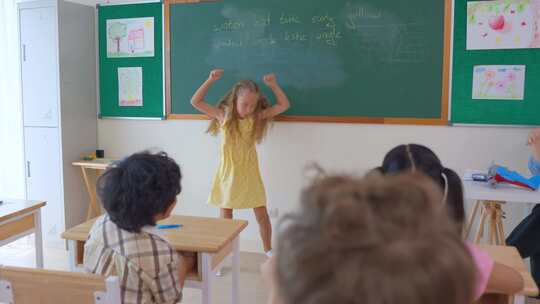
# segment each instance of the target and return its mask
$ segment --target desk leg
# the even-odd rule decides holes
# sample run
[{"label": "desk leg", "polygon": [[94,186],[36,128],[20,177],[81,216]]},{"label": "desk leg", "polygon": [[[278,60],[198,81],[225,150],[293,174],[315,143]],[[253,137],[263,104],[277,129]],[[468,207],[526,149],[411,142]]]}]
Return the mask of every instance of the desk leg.
[{"label": "desk leg", "polygon": [[489,244],[492,245],[497,245],[496,236],[497,231],[496,204],[495,202],[490,202],[488,207],[487,208],[489,215]]},{"label": "desk leg", "polygon": [[39,209],[34,212],[35,238],[35,247],[36,263],[36,267],[39,268],[43,268],[43,246],[42,235],[41,214],[41,210]]},{"label": "desk leg", "polygon": [[473,209],[470,215],[469,216],[464,233],[464,238],[468,238],[473,224],[476,217],[476,215],[481,204],[481,202],[480,201],[476,201],[474,204]]},{"label": "desk leg", "polygon": [[76,271],[77,269],[77,241],[72,240],[68,240],[68,249],[70,271]]},{"label": "desk leg", "polygon": [[211,264],[211,254],[207,253],[202,253],[202,304],[211,304],[211,291],[213,276]]},{"label": "desk leg", "polygon": [[514,295],[514,302],[512,303],[517,304],[523,304],[527,303],[525,301],[525,296],[521,295]]},{"label": "desk leg", "polygon": [[239,251],[239,236],[238,236],[234,239],[233,243],[232,254],[232,302],[230,303],[236,304],[240,303],[239,302],[239,271],[240,273],[239,256],[240,252]]},{"label": "desk leg", "polygon": [[503,219],[503,215],[502,206],[499,205],[498,209],[497,210],[497,224],[499,239],[499,245],[505,246],[506,245],[505,238],[505,233]]},{"label": "desk leg", "polygon": [[95,189],[96,188],[91,185],[86,169],[83,167],[81,167],[82,174],[86,188],[90,198],[86,220],[91,220],[94,216],[94,214],[97,215],[100,213],[97,204],[97,197]]},{"label": "desk leg", "polygon": [[488,215],[487,213],[486,206],[485,206],[482,201],[481,212],[481,214],[477,231],[474,241],[474,243],[479,244],[483,235],[484,231],[484,227],[485,221]]}]

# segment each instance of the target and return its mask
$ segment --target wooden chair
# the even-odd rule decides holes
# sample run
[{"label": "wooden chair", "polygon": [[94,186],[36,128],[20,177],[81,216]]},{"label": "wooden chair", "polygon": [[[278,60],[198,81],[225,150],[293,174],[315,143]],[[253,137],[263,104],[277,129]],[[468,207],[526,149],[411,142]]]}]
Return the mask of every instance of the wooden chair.
[{"label": "wooden chair", "polygon": [[0,303],[17,304],[115,304],[121,304],[120,289],[120,285],[118,277],[104,277],[91,274],[60,271],[54,271],[39,269],[4,266],[0,265]]}]

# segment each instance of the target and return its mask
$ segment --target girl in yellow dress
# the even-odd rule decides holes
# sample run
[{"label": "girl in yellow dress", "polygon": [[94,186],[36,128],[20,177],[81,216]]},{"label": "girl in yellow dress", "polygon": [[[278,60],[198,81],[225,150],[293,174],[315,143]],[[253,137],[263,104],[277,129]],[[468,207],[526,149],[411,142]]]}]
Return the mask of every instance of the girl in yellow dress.
[{"label": "girl in yellow dress", "polygon": [[224,70],[218,69],[210,72],[209,77],[194,94],[191,100],[192,105],[201,112],[207,114],[212,120],[207,132],[214,136],[221,132],[222,136],[220,163],[214,179],[212,189],[209,199],[209,203],[221,209],[221,217],[231,219],[233,215],[232,209],[253,209],[259,226],[264,249],[268,256],[271,256],[271,224],[266,207],[266,195],[259,169],[256,147],[256,143],[260,143],[264,137],[271,119],[289,108],[289,101],[286,95],[278,84],[274,74],[265,75],[262,80],[272,91],[276,98],[276,105],[270,106],[255,82],[250,80],[244,80],[237,82],[216,106],[209,105],[204,99],[209,87],[223,75]]}]

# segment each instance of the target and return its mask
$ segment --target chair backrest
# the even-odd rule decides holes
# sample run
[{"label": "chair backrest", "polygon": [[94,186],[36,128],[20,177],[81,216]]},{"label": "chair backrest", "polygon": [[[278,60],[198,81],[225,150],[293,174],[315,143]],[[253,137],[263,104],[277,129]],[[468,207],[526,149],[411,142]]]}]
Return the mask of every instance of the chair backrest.
[{"label": "chair backrest", "polygon": [[96,303],[103,304],[121,304],[120,299],[120,286],[118,277],[110,277],[106,278],[101,276],[91,274],[60,271],[55,271],[39,269],[4,266],[0,265],[0,303],[21,304],[92,304]]}]

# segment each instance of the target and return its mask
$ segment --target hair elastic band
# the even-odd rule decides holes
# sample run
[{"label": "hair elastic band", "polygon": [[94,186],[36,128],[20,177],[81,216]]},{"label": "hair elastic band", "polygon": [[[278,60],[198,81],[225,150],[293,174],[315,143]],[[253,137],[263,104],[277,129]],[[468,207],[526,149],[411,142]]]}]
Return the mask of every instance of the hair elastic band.
[{"label": "hair elastic band", "polygon": [[412,153],[410,149],[410,145],[406,145],[406,150],[409,160],[411,164],[411,171],[414,172],[416,171],[416,166],[413,158]]},{"label": "hair elastic band", "polygon": [[447,198],[448,194],[448,185],[449,187],[448,179],[445,173],[443,172],[441,172],[441,175],[444,181],[444,190],[443,199],[443,203],[446,203]]}]

